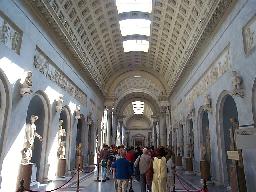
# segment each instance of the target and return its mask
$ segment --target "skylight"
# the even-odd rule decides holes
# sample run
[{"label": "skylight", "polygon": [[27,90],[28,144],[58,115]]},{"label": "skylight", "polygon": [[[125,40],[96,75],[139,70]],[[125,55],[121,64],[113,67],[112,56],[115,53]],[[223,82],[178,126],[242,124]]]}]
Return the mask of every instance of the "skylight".
[{"label": "skylight", "polygon": [[116,4],[118,11],[118,13],[120,13],[134,11],[149,12],[149,14],[152,10],[152,0],[116,0]]},{"label": "skylight", "polygon": [[144,110],[144,102],[138,101],[134,101],[136,102],[132,102],[134,114],[143,114]]},{"label": "skylight", "polygon": [[151,21],[143,19],[125,19],[127,20],[122,20],[118,23],[120,23],[120,28],[122,36],[124,36],[136,34],[150,36],[150,27]]},{"label": "skylight", "polygon": [[143,40],[125,40],[127,41],[123,41],[123,44],[124,52],[137,51],[139,51],[148,52],[149,46],[149,41]]}]

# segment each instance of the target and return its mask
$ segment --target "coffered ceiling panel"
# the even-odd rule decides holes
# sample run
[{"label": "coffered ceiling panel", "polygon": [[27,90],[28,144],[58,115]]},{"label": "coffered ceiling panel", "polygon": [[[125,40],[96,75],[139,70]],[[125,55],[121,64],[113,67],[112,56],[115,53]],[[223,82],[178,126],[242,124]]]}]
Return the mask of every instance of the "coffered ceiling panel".
[{"label": "coffered ceiling panel", "polygon": [[[151,19],[151,27],[150,36],[128,36],[122,37],[120,30],[119,20],[128,19],[134,17],[134,14],[123,13],[118,15],[117,7],[114,0],[24,0],[28,6],[49,24],[67,47],[83,68],[84,70],[88,71],[95,82],[104,94],[103,89],[110,77],[119,71],[124,69],[128,71],[142,69],[153,70],[159,79],[167,85],[165,89],[170,93],[188,62],[192,58],[196,47],[199,43],[213,28],[219,21],[221,17],[234,0],[154,0],[153,6],[151,14],[143,13],[137,13],[137,17]],[[131,39],[149,39],[149,48],[148,52],[124,52],[123,45],[124,38]]]}]

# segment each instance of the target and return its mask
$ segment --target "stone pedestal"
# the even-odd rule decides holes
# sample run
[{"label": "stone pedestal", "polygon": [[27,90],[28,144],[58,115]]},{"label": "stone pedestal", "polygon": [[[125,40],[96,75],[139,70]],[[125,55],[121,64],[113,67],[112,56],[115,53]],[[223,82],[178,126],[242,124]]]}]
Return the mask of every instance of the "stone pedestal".
[{"label": "stone pedestal", "polygon": [[[24,182],[24,188],[27,190],[31,189],[30,188],[31,179],[32,171],[32,167],[33,163],[28,163],[30,164],[21,164],[18,178],[17,190],[19,187],[19,183],[23,178]],[[11,179],[13,178],[8,178]]]},{"label": "stone pedestal", "polygon": [[186,171],[189,172],[193,172],[193,161],[191,157],[187,157],[189,158],[185,158],[186,166]]},{"label": "stone pedestal", "polygon": [[208,181],[210,177],[210,166],[208,162],[204,160],[201,160],[200,163],[200,167],[201,177],[202,179],[206,179]]},{"label": "stone pedestal", "polygon": [[59,159],[58,164],[57,176],[60,177],[61,177],[65,176],[66,166],[66,159]]},{"label": "stone pedestal", "polygon": [[80,164],[80,169],[83,169],[83,156],[76,156],[76,167],[77,169]]},{"label": "stone pedestal", "polygon": [[236,166],[234,165],[230,165],[230,181],[231,191],[234,192],[245,192],[247,191],[246,186],[246,182],[245,178],[244,171],[243,167]]}]

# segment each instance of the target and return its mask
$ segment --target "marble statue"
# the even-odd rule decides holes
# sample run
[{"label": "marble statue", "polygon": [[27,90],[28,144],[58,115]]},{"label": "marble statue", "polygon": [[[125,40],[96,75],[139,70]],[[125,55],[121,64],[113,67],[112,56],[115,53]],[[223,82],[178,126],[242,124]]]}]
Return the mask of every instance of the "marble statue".
[{"label": "marble statue", "polygon": [[205,144],[201,144],[201,160],[204,161],[206,160],[206,149]]},{"label": "marble statue", "polygon": [[80,119],[81,117],[80,110],[80,106],[77,106],[75,112],[75,117],[76,119]]},{"label": "marble statue", "polygon": [[233,71],[232,72],[232,85],[233,91],[232,89],[233,95],[238,95],[242,97],[244,96],[243,88],[242,85],[243,81],[241,76],[237,73],[239,72]]},{"label": "marble statue", "polygon": [[30,163],[32,156],[32,151],[35,138],[36,136],[41,142],[42,140],[42,136],[39,135],[36,131],[36,127],[35,122],[38,118],[38,116],[32,115],[30,121],[31,122],[26,125],[25,134],[24,143],[22,153],[22,162],[23,164],[27,164]]},{"label": "marble statue", "polygon": [[65,158],[65,146],[66,148],[65,144],[66,130],[62,127],[63,121],[64,120],[60,120],[59,123],[58,138],[58,157],[61,158]]},{"label": "marble statue", "polygon": [[57,153],[59,159],[65,159],[65,154],[66,156],[65,152],[66,153],[65,141],[62,141],[59,145]]},{"label": "marble statue", "polygon": [[79,143],[76,148],[76,152],[77,156],[82,156],[82,143]]},{"label": "marble statue", "polygon": [[64,103],[63,96],[59,96],[59,97],[56,101],[56,112],[61,112],[62,111],[63,101]]},{"label": "marble statue", "polygon": [[31,90],[32,86],[32,73],[31,71],[27,71],[26,74],[25,78],[24,78],[23,82],[21,82],[20,94],[23,96],[26,95],[30,94],[34,91]]}]

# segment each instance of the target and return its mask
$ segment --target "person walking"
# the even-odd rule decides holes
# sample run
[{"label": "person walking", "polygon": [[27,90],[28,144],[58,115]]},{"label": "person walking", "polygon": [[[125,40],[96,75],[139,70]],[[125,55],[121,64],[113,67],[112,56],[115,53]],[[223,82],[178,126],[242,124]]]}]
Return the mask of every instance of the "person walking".
[{"label": "person walking", "polygon": [[150,155],[148,155],[148,151],[147,148],[144,148],[143,150],[143,154],[139,157],[137,159],[134,165],[135,166],[139,166],[140,176],[140,180],[141,192],[146,192],[147,189],[146,184],[147,184],[146,181],[146,174],[148,170],[149,172],[150,167],[152,164],[152,160]]},{"label": "person walking", "polygon": [[117,159],[112,165],[113,173],[113,178],[116,179],[116,192],[126,192],[126,191],[128,187],[129,179],[131,178],[132,174],[132,167],[130,166],[130,162],[125,158],[126,156],[126,152],[124,148],[120,148],[119,152],[121,157],[122,158]]},{"label": "person walking", "polygon": [[109,154],[108,145],[104,144],[103,143],[103,148],[100,152],[100,156],[99,154],[100,158],[101,165],[102,175],[102,182],[106,182],[107,176],[107,167]]}]

